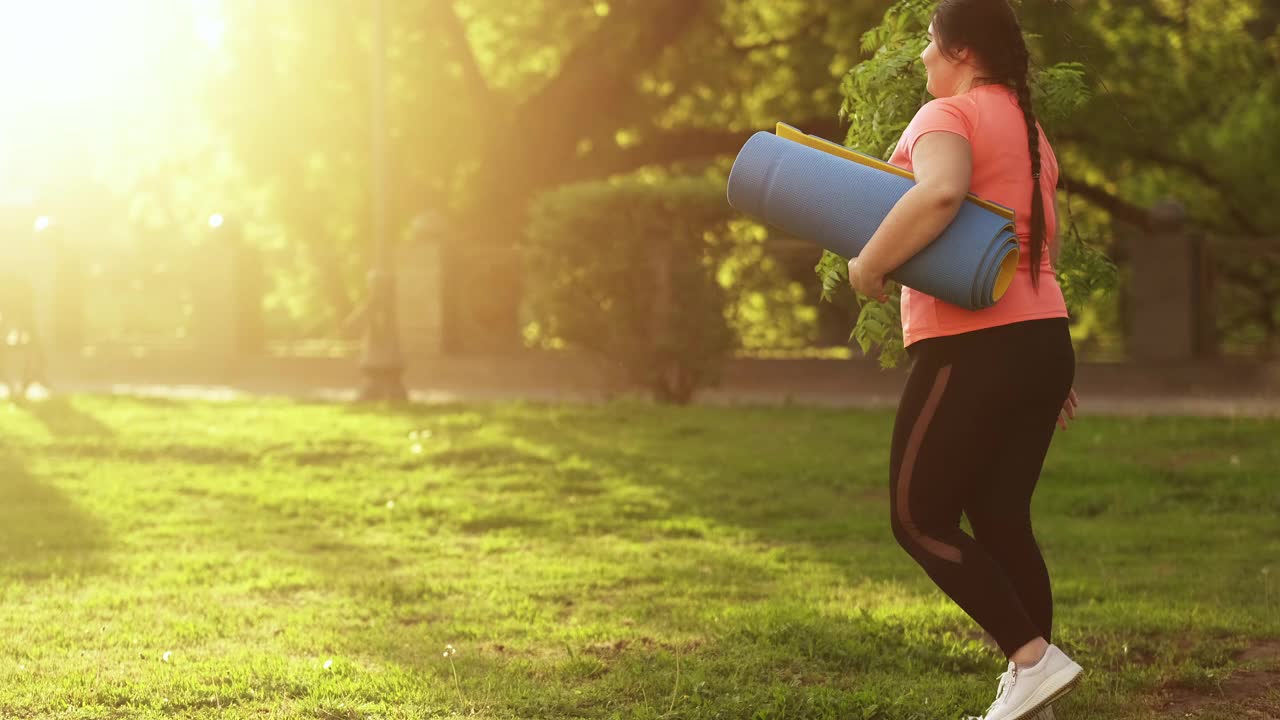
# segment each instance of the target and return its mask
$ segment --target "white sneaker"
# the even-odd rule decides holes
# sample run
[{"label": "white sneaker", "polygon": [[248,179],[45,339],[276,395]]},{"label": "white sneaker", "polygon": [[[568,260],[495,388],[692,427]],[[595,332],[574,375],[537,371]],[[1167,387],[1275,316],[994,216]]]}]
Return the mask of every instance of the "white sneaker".
[{"label": "white sneaker", "polygon": [[1001,675],[996,699],[980,720],[1033,720],[1038,717],[1053,720],[1052,710],[1048,706],[1076,687],[1082,677],[1083,668],[1072,660],[1055,645],[1050,644],[1042,659],[1035,666],[1019,669],[1013,661],[1009,661],[1007,671]]}]

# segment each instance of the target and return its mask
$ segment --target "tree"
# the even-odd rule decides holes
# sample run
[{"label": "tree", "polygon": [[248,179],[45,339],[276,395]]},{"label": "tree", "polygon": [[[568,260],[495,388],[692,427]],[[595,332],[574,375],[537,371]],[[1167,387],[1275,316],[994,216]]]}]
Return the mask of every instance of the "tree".
[{"label": "tree", "polygon": [[[885,16],[889,0],[604,0],[568,3],[545,0],[387,0],[389,8],[390,110],[393,227],[404,231],[418,211],[430,206],[449,217],[449,346],[454,350],[496,349],[518,342],[519,268],[510,248],[522,233],[529,200],[562,184],[623,174],[648,166],[727,162],[751,133],[782,119],[824,137],[862,144],[863,118],[847,129],[839,117],[842,77],[866,55],[909,31],[883,24],[864,50],[855,41]],[[1144,224],[1146,205],[1165,194],[1185,198],[1197,222],[1222,234],[1268,235],[1277,232],[1267,159],[1275,155],[1277,39],[1275,3],[1256,0],[1211,0],[1201,3],[1096,1],[1022,4],[1024,25],[1035,37],[1046,118],[1055,104],[1076,110],[1050,123],[1088,258],[1102,251],[1123,263],[1123,232],[1109,232],[1106,222]],[[348,315],[361,296],[367,243],[368,57],[370,36],[364,3],[226,0],[228,68],[206,100],[244,169],[242,186],[306,259],[284,280],[326,299],[308,313],[331,324]],[[896,114],[924,99],[910,81],[894,98]],[[1255,285],[1253,269],[1229,269],[1246,289]],[[905,51],[894,62],[914,61],[914,52]],[[1081,293],[1097,294],[1079,275]]]},{"label": "tree", "polygon": [[[1220,0],[1198,3],[1118,2],[1102,1],[1078,7],[1070,3],[1022,3],[1020,9],[1024,27],[1035,39],[1035,105],[1060,158],[1064,204],[1073,197],[1107,213],[1112,225],[1068,215],[1069,230],[1059,270],[1070,307],[1079,312],[1113,284],[1113,271],[1104,254],[1123,262],[1125,227],[1144,232],[1150,222],[1146,208],[1162,197],[1179,197],[1202,229],[1229,236],[1280,236],[1280,215],[1269,199],[1280,189],[1269,161],[1280,153],[1272,128],[1280,116],[1280,45],[1274,4]],[[923,97],[923,75],[917,61],[933,2],[902,0],[887,12],[882,23],[864,36],[864,49],[874,54],[845,77],[843,113],[853,120],[846,142],[866,152],[886,157]],[[1262,296],[1254,319],[1273,333],[1280,315],[1277,255],[1249,258],[1250,275],[1226,257],[1224,276],[1237,290]],[[854,333],[866,351],[872,344],[881,346],[881,362],[889,366],[901,360],[901,334],[895,306],[866,302]],[[844,260],[827,253],[817,268],[827,296],[848,279]]]},{"label": "tree", "polygon": [[[592,3],[516,2],[512,0],[402,0],[391,3],[391,129],[394,165],[393,227],[403,228],[425,206],[447,213],[453,233],[447,251],[450,311],[447,344],[456,351],[496,349],[518,341],[519,268],[510,249],[523,231],[528,203],[536,195],[561,184],[625,173],[640,167],[724,156],[737,150],[752,131],[785,116],[830,137],[839,132],[832,106],[837,71],[831,62],[885,3],[736,0],[618,0]],[[331,319],[349,313],[361,259],[367,126],[366,35],[336,4],[289,1],[267,5],[241,0],[228,3],[236,60],[211,98],[253,176],[276,195],[282,222],[319,272]]]}]

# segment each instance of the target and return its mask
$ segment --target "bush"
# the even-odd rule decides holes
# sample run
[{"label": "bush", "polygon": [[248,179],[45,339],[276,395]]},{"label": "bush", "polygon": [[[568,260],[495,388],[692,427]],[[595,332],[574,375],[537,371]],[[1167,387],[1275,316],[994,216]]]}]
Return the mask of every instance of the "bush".
[{"label": "bush", "polygon": [[630,381],[650,389],[660,402],[688,403],[698,388],[719,385],[723,365],[737,341],[726,317],[727,292],[716,279],[717,270],[732,246],[725,229],[732,212],[726,201],[724,183],[710,178],[649,179],[630,178],[565,186],[542,195],[533,203],[526,241],[521,245],[526,264],[526,298],[541,342],[557,339],[568,345],[591,352],[614,367],[622,368]]}]

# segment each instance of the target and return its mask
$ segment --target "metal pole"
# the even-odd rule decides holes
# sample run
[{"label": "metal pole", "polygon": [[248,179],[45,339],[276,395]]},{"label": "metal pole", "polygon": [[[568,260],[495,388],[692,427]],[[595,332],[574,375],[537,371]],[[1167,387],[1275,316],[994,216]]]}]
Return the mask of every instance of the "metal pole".
[{"label": "metal pole", "polygon": [[361,369],[364,375],[364,382],[359,393],[360,401],[403,402],[408,398],[402,382],[403,365],[400,352],[396,312],[395,279],[387,233],[386,190],[386,29],[384,0],[372,0],[373,19],[371,120],[372,217],[374,264],[368,278],[369,299],[366,314],[366,335]]}]

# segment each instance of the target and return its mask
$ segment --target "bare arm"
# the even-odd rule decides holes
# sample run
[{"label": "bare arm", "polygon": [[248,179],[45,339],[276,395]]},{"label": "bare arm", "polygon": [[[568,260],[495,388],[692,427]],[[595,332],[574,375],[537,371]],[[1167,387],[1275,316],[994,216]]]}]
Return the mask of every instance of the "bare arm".
[{"label": "bare arm", "polygon": [[912,165],[917,183],[899,199],[858,256],[858,262],[867,270],[879,276],[887,275],[932,243],[956,216],[968,192],[972,170],[972,153],[970,144],[964,137],[950,132],[929,132],[918,139],[912,153]]}]

